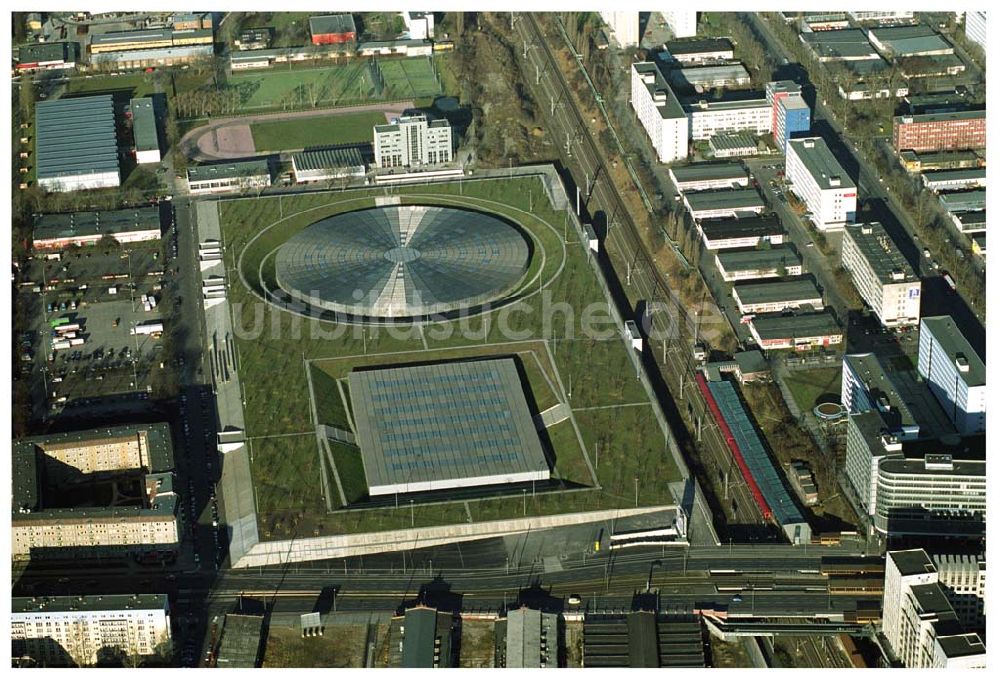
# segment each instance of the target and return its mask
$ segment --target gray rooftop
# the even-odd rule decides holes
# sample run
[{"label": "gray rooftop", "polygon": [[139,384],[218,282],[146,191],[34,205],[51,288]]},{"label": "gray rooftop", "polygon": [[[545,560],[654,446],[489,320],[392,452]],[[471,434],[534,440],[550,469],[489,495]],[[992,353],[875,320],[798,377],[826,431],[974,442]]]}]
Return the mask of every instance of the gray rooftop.
[{"label": "gray rooftop", "polygon": [[764,314],[758,315],[751,321],[758,335],[764,340],[806,337],[816,337],[843,333],[843,329],[828,310],[822,311],[797,313],[793,315],[775,314]]},{"label": "gray rooftop", "polygon": [[943,476],[980,477],[985,478],[986,470],[986,462],[979,460],[959,460],[951,459],[951,464],[944,467],[928,467],[924,458],[894,458],[883,461],[880,469],[887,473],[927,476]]},{"label": "gray rooftop", "polygon": [[770,372],[770,366],[762,351],[758,350],[750,350],[746,351],[733,353],[733,359],[737,364],[741,373],[745,375],[760,372]]},{"label": "gray rooftop", "polygon": [[822,295],[816,286],[811,276],[799,276],[790,278],[765,280],[758,282],[737,282],[734,286],[734,293],[738,295],[743,304],[756,304],[773,303],[811,299],[822,299]]},{"label": "gray rooftop", "polygon": [[750,76],[746,68],[740,63],[700,66],[691,66],[673,70],[670,75],[671,81],[694,85],[719,81],[742,81],[749,80]]},{"label": "gray rooftop", "polygon": [[909,576],[935,572],[937,569],[930,557],[924,549],[908,549],[910,550],[892,551],[888,552],[887,556],[893,561],[902,576]]},{"label": "gray rooftop", "polygon": [[[820,137],[808,137],[788,140],[787,153],[794,152],[821,189],[836,188],[851,188],[855,187],[853,180],[837,161],[824,140]],[[835,179],[839,179],[839,184],[835,184]]]},{"label": "gray rooftop", "polygon": [[671,167],[669,171],[676,183],[684,183],[698,181],[733,179],[734,181],[739,179],[747,180],[747,171],[739,162],[705,162],[703,163],[695,163],[688,165]]},{"label": "gray rooftop", "polygon": [[963,181],[970,180],[986,180],[986,170],[984,166],[980,168],[971,168],[947,170],[935,170],[923,172],[923,177],[926,182],[930,183]]},{"label": "gray rooftop", "polygon": [[[851,369],[876,401],[884,397],[885,402],[892,409],[893,420],[898,419],[898,424],[902,427],[909,427],[919,424],[910,409],[910,400],[904,398],[892,375],[886,369],[875,353],[864,353],[862,354],[848,354],[844,356],[843,361],[845,368]],[[888,413],[883,413],[884,420]]]},{"label": "gray rooftop", "polygon": [[154,206],[140,208],[100,212],[85,212],[46,214],[35,217],[33,228],[33,240],[61,239],[75,237],[113,235],[123,233],[156,229],[160,231],[161,225],[159,208]]},{"label": "gray rooftop", "polygon": [[217,668],[253,668],[258,666],[264,618],[262,616],[235,614],[227,614],[225,618],[220,645],[217,656]]},{"label": "gray rooftop", "polygon": [[131,100],[130,107],[132,118],[133,132],[137,151],[159,150],[155,115],[152,98],[146,97]]},{"label": "gray rooftop", "polygon": [[715,151],[729,151],[741,149],[757,149],[757,141],[754,136],[748,133],[742,134],[721,134],[713,135],[710,139],[710,147]]},{"label": "gray rooftop", "polygon": [[756,189],[752,188],[743,189],[712,191],[705,191],[685,194],[684,198],[693,212],[700,212],[718,209],[747,210],[755,208],[761,209],[765,207],[765,203]]},{"label": "gray rooftop", "polygon": [[119,164],[113,99],[111,95],[92,96],[43,101],[37,103],[35,114],[36,149],[36,175],[38,179],[52,179],[83,174],[111,172],[119,172]]},{"label": "gray rooftop", "polygon": [[756,91],[751,91],[751,98],[700,99],[696,96],[686,98],[682,105],[687,115],[694,115],[705,111],[713,112],[759,108],[770,108],[765,97],[755,96],[760,93]]},{"label": "gray rooftop", "polygon": [[194,44],[148,49],[122,50],[105,52],[93,55],[91,59],[93,63],[123,63],[135,61],[141,61],[147,63],[163,60],[201,56],[210,57],[213,53],[213,46],[209,44]]},{"label": "gray rooftop", "polygon": [[825,31],[819,31],[801,34],[800,38],[814,50],[821,58],[840,59],[877,58],[877,53],[862,30],[852,28],[848,29]]},{"label": "gray rooftop", "polygon": [[874,272],[882,284],[911,282],[919,280],[909,263],[900,251],[881,223],[874,222],[863,224],[853,224],[845,226],[845,237],[849,238],[855,243],[864,259]]},{"label": "gray rooftop", "polygon": [[192,166],[188,168],[188,181],[191,182],[265,175],[270,176],[269,161],[265,158],[252,160]]},{"label": "gray rooftop", "polygon": [[723,269],[727,272],[785,267],[802,264],[798,254],[788,245],[782,244],[763,249],[752,248],[748,249],[729,249],[718,252],[716,256]]},{"label": "gray rooftop", "polygon": [[106,594],[102,595],[32,597],[12,597],[12,613],[30,613],[84,611],[94,612],[128,610],[161,610],[168,609],[168,596],[164,594],[135,594],[131,595]]},{"label": "gray rooftop", "polygon": [[153,42],[157,42],[171,39],[174,30],[168,28],[152,29],[133,31],[123,31],[94,34],[91,38],[91,45],[112,45],[120,43]]},{"label": "gray rooftop", "polygon": [[405,630],[402,646],[401,666],[407,668],[430,668],[435,666],[435,655],[440,654],[440,666],[448,666],[447,659],[450,654],[450,644],[447,634],[441,634],[442,640],[440,649],[436,648],[436,641],[439,636],[439,626],[444,628],[446,620],[440,619],[449,615],[424,606],[418,606],[405,611],[403,623]]},{"label": "gray rooftop", "polygon": [[[556,651],[558,644],[557,614],[539,611],[523,607],[507,613],[506,638],[506,668],[541,668],[543,655],[550,659],[549,666],[556,664]],[[546,651],[542,650],[542,634],[546,636]]]},{"label": "gray rooftop", "polygon": [[655,102],[658,95],[663,100],[658,103],[657,109],[663,119],[685,118],[685,112],[657,65],[652,62],[637,62],[632,65],[633,69],[640,75],[653,77],[653,83],[644,83]]},{"label": "gray rooftop", "polygon": [[352,16],[349,12],[344,14],[328,15],[311,17],[309,20],[310,34],[314,36],[322,34],[352,33],[356,33],[356,27]]},{"label": "gray rooftop", "polygon": [[19,439],[17,445],[35,446],[43,451],[47,448],[68,443],[83,443],[92,442],[96,444],[104,440],[130,438],[145,432],[148,445],[150,468],[146,471],[153,473],[172,471],[174,467],[174,457],[169,425],[162,423],[129,425],[50,434]]},{"label": "gray rooftop", "polygon": [[979,162],[980,158],[978,154],[971,150],[924,152],[919,153],[907,150],[899,152],[899,155],[908,161],[916,161],[922,164],[956,163],[963,162]]},{"label": "gray rooftop", "polygon": [[19,64],[64,61],[73,61],[75,57],[75,43],[59,42],[48,42],[46,43],[31,43],[23,45],[18,48],[18,60]]},{"label": "gray rooftop", "polygon": [[315,148],[292,154],[293,160],[296,170],[303,171],[363,166],[365,165],[360,149],[356,146],[349,147]]},{"label": "gray rooftop", "polygon": [[922,52],[953,49],[945,40],[928,26],[924,24],[881,28],[873,28],[869,33],[873,42],[877,41],[895,55],[918,54]]},{"label": "gray rooftop", "polygon": [[986,189],[979,190],[947,192],[948,193],[941,193],[939,197],[940,202],[945,209],[950,212],[956,212],[979,211],[986,209]]},{"label": "gray rooftop", "polygon": [[986,110],[973,110],[971,111],[965,111],[908,115],[898,116],[894,117],[894,124],[914,124],[942,122],[965,120],[972,120],[986,118]]},{"label": "gray rooftop", "polygon": [[986,224],[986,210],[977,210],[975,211],[962,212],[954,215],[964,226],[970,226],[976,224]]},{"label": "gray rooftop", "polygon": [[728,38],[712,38],[710,39],[686,40],[680,40],[670,41],[665,44],[666,50],[673,55],[684,55],[706,53],[724,51],[733,51],[733,44]]},{"label": "gray rooftop", "polygon": [[762,237],[782,235],[786,232],[777,216],[770,214],[748,216],[737,218],[714,218],[701,221],[699,227],[703,234],[710,240],[755,236]]},{"label": "gray rooftop", "polygon": [[958,373],[968,386],[977,386],[985,384],[986,379],[985,364],[966,338],[958,328],[951,316],[934,316],[921,318],[920,332],[929,331],[941,346],[944,352],[952,358],[961,353],[967,359],[969,366],[968,372],[962,372]]},{"label": "gray rooftop", "polygon": [[965,633],[961,634],[942,636],[938,636],[937,641],[948,658],[953,658],[984,654],[986,653],[985,647],[979,635],[974,633]]},{"label": "gray rooftop", "polygon": [[505,358],[352,372],[348,377],[359,445],[369,486],[401,485],[548,470],[548,464],[529,410],[514,359]]}]

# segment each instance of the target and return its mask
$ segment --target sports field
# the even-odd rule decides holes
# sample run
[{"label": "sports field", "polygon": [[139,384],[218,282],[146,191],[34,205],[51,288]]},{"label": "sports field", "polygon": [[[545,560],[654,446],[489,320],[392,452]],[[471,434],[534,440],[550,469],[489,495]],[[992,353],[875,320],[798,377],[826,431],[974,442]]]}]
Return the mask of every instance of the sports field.
[{"label": "sports field", "polygon": [[441,92],[431,63],[425,56],[399,59],[378,59],[374,61],[381,74],[381,93],[372,80],[372,61],[364,59],[355,59],[346,64],[332,64],[321,67],[289,68],[279,65],[260,71],[233,73],[228,76],[228,86],[239,90],[241,107],[246,110],[295,110],[363,103],[388,99],[435,96]]},{"label": "sports field", "polygon": [[[490,211],[517,222],[534,241],[534,253],[522,288],[523,304],[516,312],[495,311],[484,315],[422,326],[362,327],[306,319],[261,302],[258,294],[272,276],[270,252],[288,238],[324,216],[372,206],[386,195],[383,189],[220,201],[220,213],[230,266],[239,268],[229,294],[236,326],[264,329],[260,337],[236,331],[241,382],[245,388],[246,418],[262,539],[411,527],[410,506],[340,510],[344,504],[364,503],[364,482],[357,449],[343,443],[317,446],[316,425],[327,425],[349,430],[351,405],[339,382],[354,368],[491,355],[512,355],[521,363],[536,413],[562,403],[568,405],[569,417],[544,429],[554,458],[555,489],[514,501],[499,488],[487,497],[470,493],[451,501],[416,502],[413,525],[424,526],[635,506],[635,486],[640,505],[673,504],[667,484],[679,478],[646,394],[637,378],[625,344],[607,314],[607,304],[584,250],[571,227],[564,231],[567,215],[551,208],[536,177],[397,189],[403,203],[449,204]],[[604,321],[604,337],[583,332],[587,314]]]},{"label": "sports field", "polygon": [[272,121],[250,124],[255,148],[258,153],[269,153],[327,145],[372,142],[373,136],[373,126],[386,123],[385,113],[376,111],[363,112],[316,117],[310,117],[305,120]]}]

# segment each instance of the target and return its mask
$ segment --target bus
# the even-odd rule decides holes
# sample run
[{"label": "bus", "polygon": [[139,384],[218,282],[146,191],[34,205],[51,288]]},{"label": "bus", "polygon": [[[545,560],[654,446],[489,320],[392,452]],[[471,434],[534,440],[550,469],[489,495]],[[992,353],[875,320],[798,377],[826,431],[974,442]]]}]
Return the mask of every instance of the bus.
[{"label": "bus", "polygon": [[60,318],[51,320],[50,323],[50,327],[57,328],[63,325],[68,324],[70,319],[65,317]]}]

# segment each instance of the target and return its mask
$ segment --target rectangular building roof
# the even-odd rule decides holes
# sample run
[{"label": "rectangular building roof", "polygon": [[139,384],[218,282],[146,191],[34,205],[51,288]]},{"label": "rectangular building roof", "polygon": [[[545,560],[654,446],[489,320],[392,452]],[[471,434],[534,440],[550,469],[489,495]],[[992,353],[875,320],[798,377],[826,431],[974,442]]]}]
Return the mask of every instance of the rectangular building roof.
[{"label": "rectangular building roof", "polygon": [[200,56],[210,57],[213,53],[213,46],[209,44],[194,44],[150,49],[125,50],[109,51],[93,55],[92,62],[97,63],[107,62],[114,63],[143,62],[148,63],[163,60],[185,58]]},{"label": "rectangular building roof", "polygon": [[685,113],[672,89],[671,89],[658,66],[652,62],[637,62],[632,65],[633,69],[640,75],[653,76],[653,83],[644,83],[651,96],[655,99],[658,93],[663,94],[664,100],[657,108],[662,118],[667,119],[684,118]]},{"label": "rectangular building roof", "polygon": [[159,207],[149,206],[140,208],[99,212],[85,212],[46,214],[35,216],[33,228],[33,237],[35,241],[95,236],[113,235],[137,231],[160,230],[161,226]]},{"label": "rectangular building roof", "polygon": [[113,99],[111,95],[97,95],[86,97],[41,101],[36,104],[35,116],[36,150],[36,175],[38,179],[56,179],[84,174],[119,172],[119,164]]},{"label": "rectangular building roof", "polygon": [[979,386],[985,384],[986,379],[985,364],[964,335],[958,328],[951,316],[939,316],[925,317],[921,319],[921,331],[925,329],[930,332],[948,355],[953,358],[960,354],[964,356],[968,362],[969,371],[957,373],[968,386]]},{"label": "rectangular building roof", "polygon": [[774,280],[765,280],[758,282],[737,282],[734,286],[734,290],[743,304],[765,304],[812,299],[822,299],[822,295],[811,276],[800,276]]},{"label": "rectangular building roof", "polygon": [[[694,97],[688,97],[682,105],[685,111],[690,115],[706,112],[733,111],[741,111],[749,109],[770,109],[766,98],[753,96],[755,97],[751,98],[698,99]],[[757,95],[757,91],[751,93]]]},{"label": "rectangular building roof", "polygon": [[670,167],[670,172],[677,183],[686,183],[695,181],[718,180],[731,179],[735,180],[747,178],[747,171],[739,162],[704,162],[687,165]]},{"label": "rectangular building roof", "polygon": [[820,31],[800,34],[800,38],[812,48],[820,58],[839,59],[878,58],[877,53],[862,30],[853,28],[840,30]]},{"label": "rectangular building roof", "polygon": [[971,168],[947,170],[934,170],[926,171],[922,173],[926,182],[931,183],[944,183],[967,181],[982,180],[986,180],[986,170],[984,166],[977,168]]},{"label": "rectangular building roof", "polygon": [[38,474],[39,459],[34,445],[14,441],[11,452],[12,472],[12,511],[16,513],[20,510],[26,509],[34,511],[39,507],[41,499]]},{"label": "rectangular building roof", "polygon": [[293,160],[296,170],[303,171],[362,166],[365,165],[360,149],[356,146],[346,147],[314,148],[293,154]]},{"label": "rectangular building roof", "polygon": [[40,597],[12,597],[12,613],[68,612],[72,611],[93,612],[135,610],[168,610],[168,596],[164,594],[132,594],[126,595],[105,594],[99,595],[50,596]]},{"label": "rectangular building roof", "polygon": [[787,152],[794,152],[821,189],[840,188],[855,188],[855,184],[849,175],[839,164],[822,137],[807,137],[788,140]]},{"label": "rectangular building roof", "polygon": [[[537,668],[542,666],[543,658],[550,660],[547,666],[555,666],[557,661],[556,652],[558,645],[557,615],[523,607],[507,613],[506,638],[506,668]],[[542,651],[542,637],[545,633],[546,649]]]},{"label": "rectangular building roof", "polygon": [[970,111],[963,111],[939,113],[916,114],[897,116],[893,119],[895,124],[918,124],[983,119],[986,117],[986,110],[972,110]]},{"label": "rectangular building roof", "polygon": [[137,151],[159,150],[155,116],[152,98],[145,97],[131,100],[130,105],[134,137]]},{"label": "rectangular building roof", "polygon": [[936,572],[937,569],[934,563],[924,549],[908,549],[910,550],[891,551],[886,555],[891,559],[902,576],[922,575],[928,573]]},{"label": "rectangular building roof", "polygon": [[682,40],[668,41],[665,45],[666,50],[673,55],[683,55],[707,53],[733,50],[733,43],[727,38],[712,38],[710,39]]},{"label": "rectangular building roof", "polygon": [[985,477],[986,471],[986,462],[981,460],[951,460],[950,466],[944,467],[928,466],[926,459],[903,458],[886,459],[880,468],[887,473],[900,474],[910,474],[928,476],[942,476]]},{"label": "rectangular building roof", "polygon": [[174,457],[169,425],[162,423],[128,425],[50,434],[19,439],[18,444],[32,445],[44,449],[48,447],[61,447],[70,444],[85,444],[90,442],[95,445],[102,441],[111,439],[132,438],[144,432],[146,437],[150,467],[147,471],[154,473],[166,472],[174,470]]},{"label": "rectangular building roof", "polygon": [[119,31],[91,35],[91,45],[112,45],[120,43],[124,43],[128,44],[146,42],[158,42],[172,39],[173,30],[169,28],[164,28],[160,29],[151,29],[132,31]]},{"label": "rectangular building roof", "polygon": [[986,210],[976,210],[974,211],[962,212],[952,215],[965,227],[982,224],[986,224]]},{"label": "rectangular building roof", "polygon": [[[876,354],[870,352],[861,354],[846,354],[843,359],[844,366],[849,368],[864,385],[866,390],[872,395],[875,401],[884,400],[883,406],[877,406],[881,413],[882,420],[892,425],[906,428],[919,425],[910,408],[908,400],[904,398],[899,388]],[[887,411],[883,410],[887,407],[891,410]]]},{"label": "rectangular building roof", "polygon": [[709,141],[711,149],[717,153],[721,151],[737,151],[742,149],[751,150],[756,153],[757,147],[757,141],[750,133],[744,133],[740,134],[717,134],[712,136]]},{"label": "rectangular building roof", "polygon": [[231,614],[225,616],[221,639],[217,656],[217,668],[253,668],[258,666],[262,633],[264,620],[263,616]]},{"label": "rectangular building roof", "polygon": [[369,486],[398,486],[403,488],[416,483],[452,482],[485,477],[501,479],[509,475],[548,472],[549,467],[530,412],[514,359],[506,358],[352,372],[348,377],[359,445]]},{"label": "rectangular building roof", "polygon": [[955,658],[973,655],[984,655],[986,651],[985,647],[979,635],[971,632],[961,634],[937,636],[937,642],[941,647],[946,656],[950,658]]},{"label": "rectangular building roof", "polygon": [[882,284],[913,282],[920,279],[887,232],[882,224],[878,222],[861,224],[853,224],[845,226],[845,235],[854,242],[862,256],[875,273]]},{"label": "rectangular building roof", "polygon": [[434,667],[435,646],[438,624],[438,612],[434,609],[422,606],[409,609],[405,613],[404,619],[405,633],[403,638],[402,657],[402,666],[408,668],[429,668]]},{"label": "rectangular building roof", "polygon": [[310,33],[312,35],[352,33],[356,33],[356,28],[353,16],[349,13],[319,16],[310,17],[309,21]]},{"label": "rectangular building roof", "polygon": [[896,55],[903,56],[910,54],[947,49],[953,49],[946,41],[926,24],[917,24],[913,25],[870,29],[869,35],[875,40]]},{"label": "rectangular building roof", "polygon": [[748,237],[767,237],[786,234],[786,232],[777,216],[773,214],[765,214],[734,218],[716,218],[700,221],[700,229],[708,240]]},{"label": "rectangular building roof", "polygon": [[763,209],[766,205],[757,190],[752,188],[731,190],[705,191],[685,194],[685,200],[693,212],[699,212],[720,209],[746,210],[753,208]]},{"label": "rectangular building roof", "polygon": [[749,73],[742,63],[734,63],[732,64],[720,64],[700,66],[690,66],[671,71],[671,78],[692,84],[708,81],[725,80],[744,80],[749,79]]},{"label": "rectangular building roof", "polygon": [[786,244],[781,244],[762,249],[750,248],[742,248],[722,250],[715,255],[726,272],[787,267],[801,264],[801,259],[795,250]]},{"label": "rectangular building roof", "polygon": [[266,175],[270,176],[269,161],[265,158],[252,160],[213,164],[197,165],[188,168],[188,182],[204,181]]},{"label": "rectangular building roof", "polygon": [[758,336],[765,340],[833,335],[842,333],[842,328],[833,316],[828,310],[797,313],[793,315],[775,314],[759,314],[751,321]]},{"label": "rectangular building roof", "polygon": [[940,194],[939,199],[943,207],[950,212],[968,212],[985,210],[986,206],[986,189],[950,192]]},{"label": "rectangular building roof", "polygon": [[59,42],[47,42],[45,43],[31,43],[23,45],[18,48],[18,64],[66,61],[73,61],[75,57],[75,43]]}]

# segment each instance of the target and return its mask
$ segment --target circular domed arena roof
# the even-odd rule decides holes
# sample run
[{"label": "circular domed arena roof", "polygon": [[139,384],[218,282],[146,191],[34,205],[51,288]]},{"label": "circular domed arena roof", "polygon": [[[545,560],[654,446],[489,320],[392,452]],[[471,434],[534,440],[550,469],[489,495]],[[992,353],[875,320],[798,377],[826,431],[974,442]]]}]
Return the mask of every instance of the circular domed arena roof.
[{"label": "circular domed arena roof", "polygon": [[506,295],[515,288],[527,269],[530,257],[529,243],[518,229],[499,218],[471,210],[428,206],[393,206],[361,210],[332,216],[309,226],[279,247],[274,261],[278,286],[293,298],[315,307],[351,315],[380,318],[407,318],[446,313],[477,306]]}]

